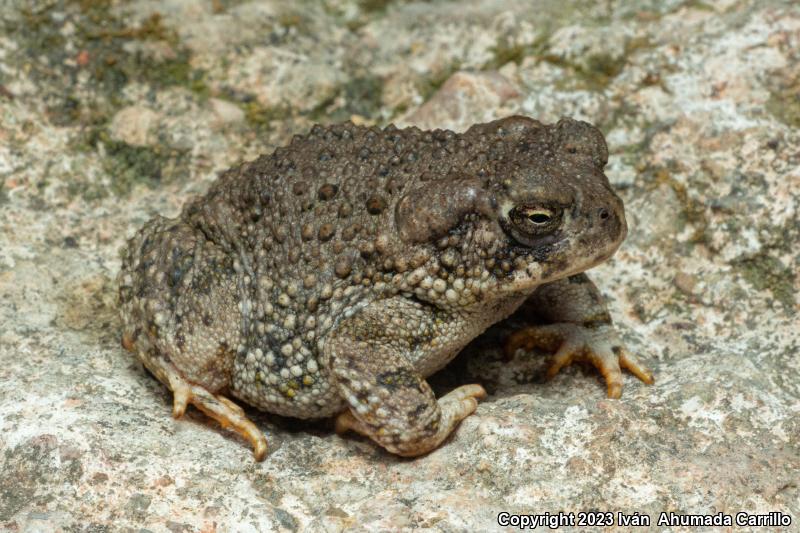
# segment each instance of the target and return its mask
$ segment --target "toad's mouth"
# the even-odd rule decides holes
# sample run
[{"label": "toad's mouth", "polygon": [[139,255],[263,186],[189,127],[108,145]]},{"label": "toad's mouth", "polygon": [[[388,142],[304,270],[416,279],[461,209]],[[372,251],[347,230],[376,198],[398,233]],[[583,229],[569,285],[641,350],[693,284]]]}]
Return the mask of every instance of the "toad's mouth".
[{"label": "toad's mouth", "polygon": [[501,282],[499,287],[502,292],[516,292],[532,290],[541,285],[553,282],[588,270],[604,262],[614,255],[623,240],[609,242],[600,249],[584,248],[581,244],[580,238],[573,238],[560,239],[532,248],[516,245],[511,248],[513,252],[526,263],[524,268],[518,268],[510,273],[509,280],[505,283]]}]

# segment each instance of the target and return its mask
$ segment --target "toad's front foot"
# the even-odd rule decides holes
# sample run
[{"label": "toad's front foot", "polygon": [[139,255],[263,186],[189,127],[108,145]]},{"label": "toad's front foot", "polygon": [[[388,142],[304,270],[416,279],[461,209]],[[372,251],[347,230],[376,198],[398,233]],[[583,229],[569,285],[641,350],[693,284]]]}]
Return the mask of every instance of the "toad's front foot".
[{"label": "toad's front foot", "polygon": [[617,333],[611,324],[587,326],[565,322],[547,325],[529,326],[517,331],[508,338],[505,345],[506,357],[511,357],[520,348],[527,350],[538,348],[554,352],[554,359],[547,372],[548,379],[552,378],[564,367],[575,361],[587,361],[598,368],[607,382],[608,398],[620,398],[622,390],[622,377],[621,368],[625,368],[646,384],[654,383],[653,373],[635,357],[625,351]]}]

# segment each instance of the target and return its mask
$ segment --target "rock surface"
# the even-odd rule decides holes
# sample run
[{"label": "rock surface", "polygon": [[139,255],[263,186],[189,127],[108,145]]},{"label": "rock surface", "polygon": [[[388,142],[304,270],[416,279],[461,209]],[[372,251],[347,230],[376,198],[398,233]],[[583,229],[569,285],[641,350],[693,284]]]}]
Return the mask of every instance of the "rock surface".
[{"label": "rock surface", "polygon": [[[497,529],[498,512],[638,511],[657,519],[660,512],[701,514],[781,511],[800,524],[800,298],[800,8],[791,1],[545,2],[535,11],[524,1],[409,2],[329,0],[297,6],[283,2],[113,2],[16,2],[5,3],[0,21],[0,529],[11,531],[336,531],[426,527],[444,531]],[[445,446],[420,460],[397,459],[364,440],[334,436],[329,423],[308,424],[251,412],[273,449],[265,463],[253,463],[248,447],[193,410],[180,422],[170,418],[170,394],[120,348],[114,281],[123,240],[153,214],[174,215],[188,196],[204,191],[219,170],[273,149],[316,122],[402,123],[465,129],[473,122],[520,112],[550,123],[565,114],[593,122],[607,134],[611,155],[607,173],[626,202],[630,236],[613,260],[593,271],[627,343],[656,372],[657,384],[648,388],[628,376],[622,400],[606,400],[600,377],[572,367],[547,384],[541,381],[547,354],[533,353],[505,363],[497,347],[510,325],[493,328],[432,381],[440,394],[459,384],[480,381],[491,394]]]}]

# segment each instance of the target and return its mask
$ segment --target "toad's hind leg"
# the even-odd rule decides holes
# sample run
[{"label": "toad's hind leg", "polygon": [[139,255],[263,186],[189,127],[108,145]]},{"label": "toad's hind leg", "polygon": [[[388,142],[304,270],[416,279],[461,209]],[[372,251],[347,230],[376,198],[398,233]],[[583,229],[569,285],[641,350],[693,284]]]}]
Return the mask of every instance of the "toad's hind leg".
[{"label": "toad's hind leg", "polygon": [[216,421],[224,428],[230,428],[251,444],[255,459],[260,462],[265,458],[268,450],[266,438],[253,422],[246,416],[242,408],[223,395],[213,393],[202,386],[192,383],[185,379],[175,367],[160,356],[150,357],[140,357],[145,367],[149,370],[163,383],[168,386],[173,393],[173,417],[180,418],[185,412],[189,404],[193,405],[205,414]]},{"label": "toad's hind leg", "polygon": [[174,392],[173,416],[179,418],[190,403],[227,428],[231,428],[252,444],[256,459],[263,460],[267,449],[265,438],[239,407],[220,394],[231,387],[231,375],[236,353],[230,346],[239,346],[241,321],[237,305],[238,287],[230,274],[233,270],[231,259],[203,236],[184,223],[155,217],[129,242],[120,273],[120,301],[123,323],[123,346],[135,354],[156,377]]}]

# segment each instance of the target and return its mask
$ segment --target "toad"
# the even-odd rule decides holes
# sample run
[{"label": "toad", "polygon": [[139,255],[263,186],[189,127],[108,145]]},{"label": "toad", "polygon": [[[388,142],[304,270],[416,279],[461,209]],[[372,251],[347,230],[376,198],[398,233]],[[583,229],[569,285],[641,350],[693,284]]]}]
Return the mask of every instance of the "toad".
[{"label": "toad", "polygon": [[463,133],[349,125],[317,126],[272,153],[224,172],[204,196],[189,201],[177,218],[154,217],[127,243],[118,280],[124,344],[173,394],[173,416],[180,417],[190,404],[250,441],[257,461],[267,454],[267,439],[232,398],[268,412],[299,418],[336,417],[336,430],[362,433],[395,455],[418,456],[438,447],[486,394],[479,384],[466,384],[437,399],[424,378],[445,366],[471,339],[520,308],[532,321],[509,338],[505,349],[544,347],[555,352],[549,376],[577,359],[593,363],[605,378],[609,398],[621,396],[623,368],[648,384],[654,382],[651,372],[623,348],[599,291],[583,272],[612,256],[627,234],[624,208],[603,172],[609,154],[602,134],[588,123],[565,118],[550,126],[520,115],[473,126]]}]

